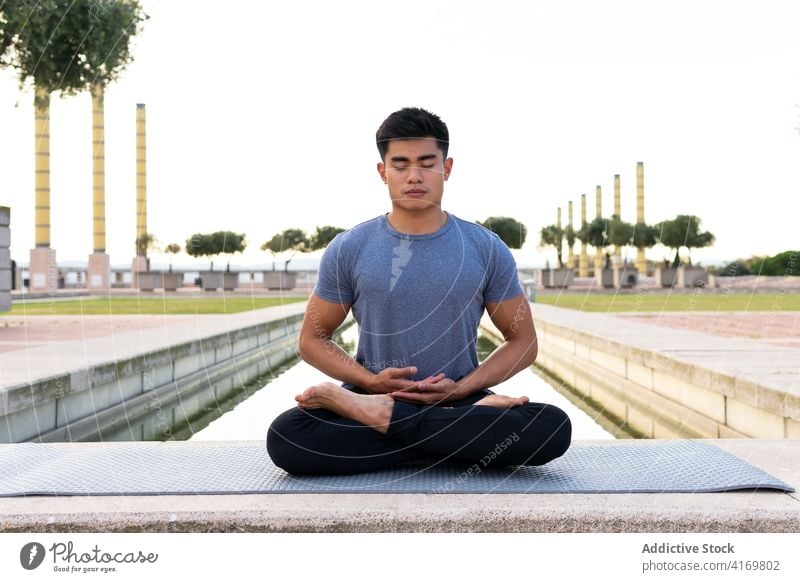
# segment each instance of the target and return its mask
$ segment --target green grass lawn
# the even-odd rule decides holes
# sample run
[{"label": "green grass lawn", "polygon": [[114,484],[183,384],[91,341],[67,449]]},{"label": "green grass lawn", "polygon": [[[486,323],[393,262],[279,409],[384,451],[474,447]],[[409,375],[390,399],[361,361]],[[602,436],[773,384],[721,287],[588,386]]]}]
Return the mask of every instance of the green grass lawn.
[{"label": "green grass lawn", "polygon": [[[644,312],[679,311],[800,311],[800,293],[774,294],[733,294],[709,293],[669,294],[665,293],[619,294],[543,294],[539,293],[535,302],[566,308],[598,312],[617,312],[640,311]],[[36,302],[14,302],[10,312],[0,312],[0,316],[41,315],[65,315],[210,314],[234,313],[302,301],[304,297],[242,297],[220,298],[191,297],[171,298],[150,297],[134,298],[114,298],[82,297],[67,300]]]},{"label": "green grass lawn", "polygon": [[0,314],[16,316],[27,315],[133,315],[156,314],[160,315],[187,314],[229,314],[307,300],[302,297],[243,297],[221,298],[160,298],[156,297],[134,298],[110,298],[84,297],[67,300],[36,302],[14,302],[10,311]]},{"label": "green grass lawn", "polygon": [[800,293],[738,294],[704,293],[674,294],[661,293],[655,294],[645,292],[640,294],[599,294],[595,293],[579,294],[537,294],[536,302],[565,308],[597,312],[623,312],[638,311],[649,312],[672,311],[800,311]]}]

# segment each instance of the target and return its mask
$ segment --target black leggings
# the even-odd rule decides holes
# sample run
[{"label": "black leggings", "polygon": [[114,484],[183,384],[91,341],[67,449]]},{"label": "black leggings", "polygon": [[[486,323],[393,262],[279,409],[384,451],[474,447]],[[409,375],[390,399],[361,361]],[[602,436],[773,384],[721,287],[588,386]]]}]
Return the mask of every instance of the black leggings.
[{"label": "black leggings", "polygon": [[[493,392],[482,390],[464,399],[433,406],[426,406],[395,401],[388,432],[383,434],[359,422],[344,418],[326,409],[303,409],[295,407],[279,415],[269,427],[266,444],[268,453],[276,465],[293,474],[320,475],[349,474],[385,468],[417,459],[434,457],[498,467],[521,465],[542,465],[564,454],[571,442],[571,423],[566,414],[556,406],[531,402],[510,409],[472,404]],[[359,389],[352,389],[359,393],[367,393]]]}]

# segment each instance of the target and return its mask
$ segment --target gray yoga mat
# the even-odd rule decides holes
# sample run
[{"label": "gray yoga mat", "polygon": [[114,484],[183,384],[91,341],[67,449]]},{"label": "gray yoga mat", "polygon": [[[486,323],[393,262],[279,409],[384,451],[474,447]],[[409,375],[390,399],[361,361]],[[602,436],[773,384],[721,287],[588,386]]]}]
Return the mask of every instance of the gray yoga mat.
[{"label": "gray yoga mat", "polygon": [[574,444],[565,455],[544,466],[491,469],[478,464],[444,462],[433,459],[404,464],[391,469],[346,476],[291,476],[272,464],[262,443],[99,443],[75,445],[27,443],[0,447],[0,496],[49,495],[135,495],[262,493],[610,493],[718,492],[743,489],[772,489],[792,492],[794,488],[715,446],[695,441],[675,441],[618,441],[611,444]]}]

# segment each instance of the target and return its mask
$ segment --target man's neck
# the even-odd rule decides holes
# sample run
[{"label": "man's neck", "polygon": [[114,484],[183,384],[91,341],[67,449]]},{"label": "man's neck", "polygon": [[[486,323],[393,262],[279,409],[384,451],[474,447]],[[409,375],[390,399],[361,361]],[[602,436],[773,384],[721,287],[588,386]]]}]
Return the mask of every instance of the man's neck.
[{"label": "man's neck", "polygon": [[448,219],[447,213],[437,206],[429,210],[410,212],[395,208],[387,215],[387,220],[392,227],[399,232],[405,234],[428,234],[436,232],[444,226]]}]

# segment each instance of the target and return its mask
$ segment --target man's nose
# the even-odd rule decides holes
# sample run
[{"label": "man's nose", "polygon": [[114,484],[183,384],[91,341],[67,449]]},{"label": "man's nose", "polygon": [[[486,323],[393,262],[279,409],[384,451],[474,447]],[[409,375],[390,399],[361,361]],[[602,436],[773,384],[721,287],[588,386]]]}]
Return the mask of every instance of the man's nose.
[{"label": "man's nose", "polygon": [[418,166],[412,165],[409,169],[408,177],[407,178],[408,182],[422,182],[423,180],[422,168]]}]

